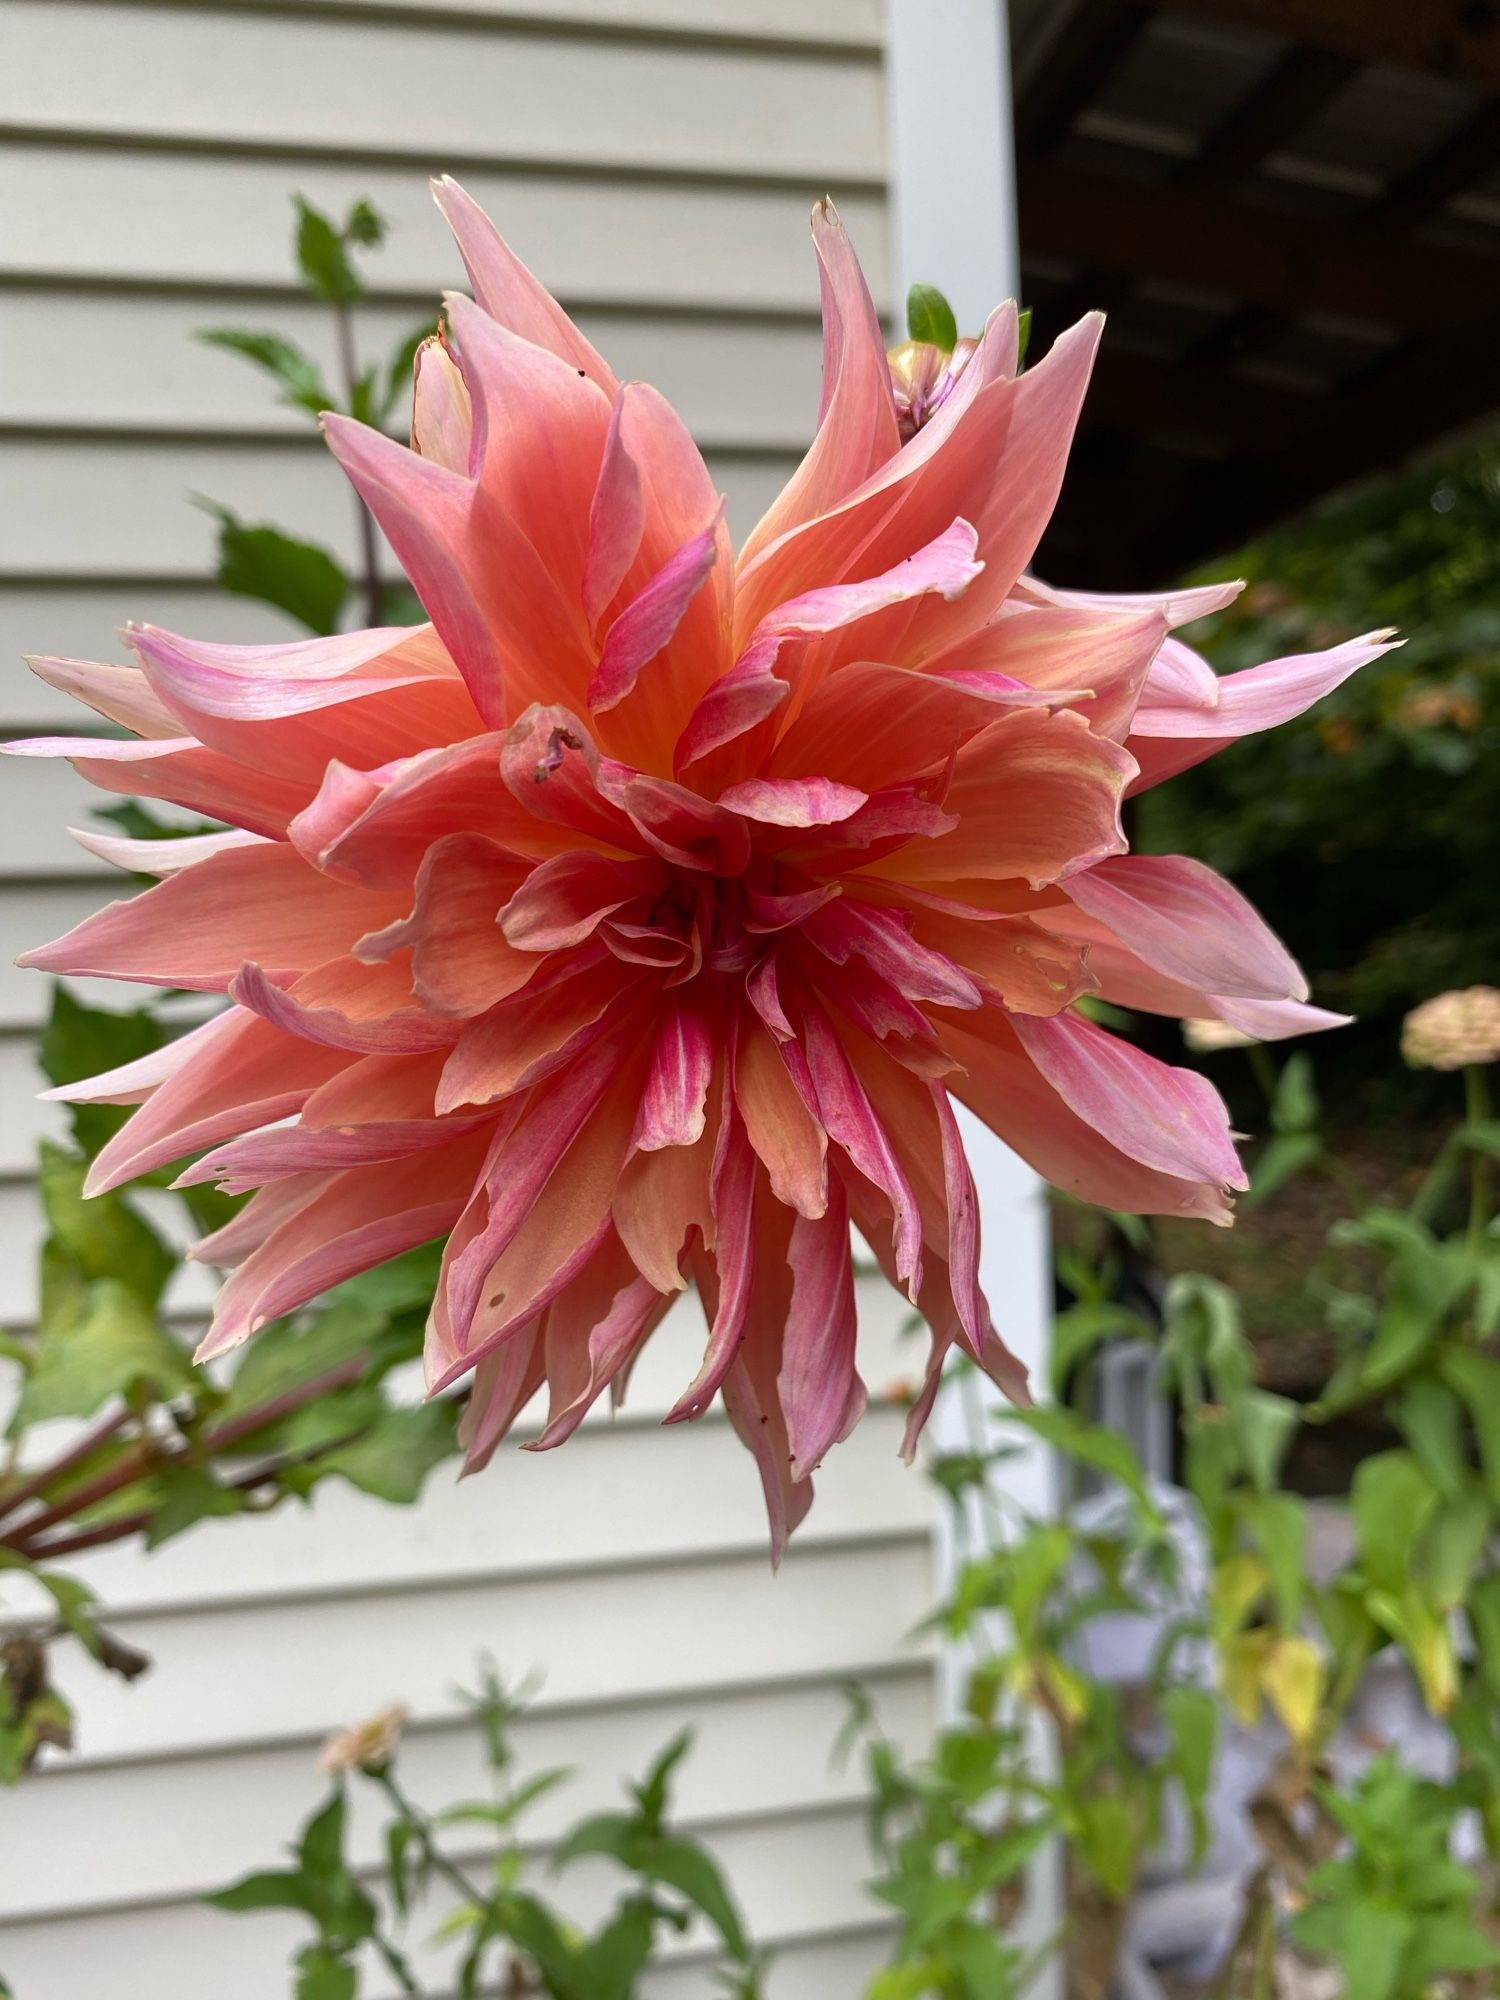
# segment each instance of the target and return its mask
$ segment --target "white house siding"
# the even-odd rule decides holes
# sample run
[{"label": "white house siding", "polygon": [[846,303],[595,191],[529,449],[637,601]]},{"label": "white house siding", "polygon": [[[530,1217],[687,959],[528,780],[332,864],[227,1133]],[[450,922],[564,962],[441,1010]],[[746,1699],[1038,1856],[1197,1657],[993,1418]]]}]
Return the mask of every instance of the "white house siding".
[{"label": "white house siding", "polygon": [[[623,372],[650,375],[688,415],[744,529],[793,464],[815,408],[818,354],[808,203],[832,190],[884,304],[889,286],[879,0],[295,0],[295,4],[2,0],[0,21],[0,729],[19,734],[65,722],[67,706],[23,671],[25,650],[113,656],[115,628],[130,615],[225,638],[274,633],[269,614],[213,592],[211,524],[188,500],[198,492],[348,550],[354,520],[337,471],[240,362],[190,341],[196,326],[262,322],[324,348],[325,329],[289,279],[290,193],[333,207],[366,195],[392,220],[363,333],[373,352],[417,321],[460,268],[424,189],[429,171],[455,170]],[[440,1474],[421,1509],[393,1511],[340,1490],[262,1524],[210,1524],[149,1560],[110,1550],[87,1573],[155,1669],[132,1689],[83,1669],[68,1676],[81,1715],[79,1752],[0,1802],[0,1965],[21,2000],[275,2000],[293,1930],[204,1910],[197,1894],[267,1861],[318,1791],[313,1754],[327,1728],[399,1696],[412,1704],[411,1784],[435,1800],[473,1789],[473,1752],[453,1692],[483,1648],[510,1674],[544,1676],[522,1743],[528,1759],[576,1765],[577,1783],[537,1811],[542,1848],[569,1814],[602,1802],[686,1719],[699,1726],[680,1807],[722,1855],[759,1938],[781,1947],[777,2000],[853,2000],[880,1951],[879,1910],[866,1898],[861,1773],[829,1762],[848,1675],[877,1686],[893,1733],[915,1741],[930,1720],[930,1669],[905,1636],[931,1602],[931,1516],[922,1483],[895,1462],[900,1414],[881,1405],[827,1466],[814,1515],[773,1580],[753,1467],[716,1419],[663,1434],[656,1424],[702,1336],[687,1306],[648,1357],[628,1416],[591,1422],[563,1453],[505,1456],[473,1483]],[[30,1043],[46,983],[9,965],[15,950],[60,930],[110,893],[106,878],[61,831],[87,808],[68,770],[14,762],[0,773],[0,1320],[23,1324],[34,1299],[31,1142],[56,1122],[32,1098]],[[889,1299],[865,1288],[866,1373],[877,1390],[914,1366]],[[651,1990],[669,2000],[712,1990],[691,1938]],[[579,1875],[581,1901],[609,1886]]]}]

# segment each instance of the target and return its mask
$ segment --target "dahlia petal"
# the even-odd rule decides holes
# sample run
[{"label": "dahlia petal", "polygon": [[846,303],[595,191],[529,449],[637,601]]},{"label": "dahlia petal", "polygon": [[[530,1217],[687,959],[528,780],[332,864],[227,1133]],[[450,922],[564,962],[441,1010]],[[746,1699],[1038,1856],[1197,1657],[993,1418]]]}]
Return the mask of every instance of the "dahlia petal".
[{"label": "dahlia petal", "polygon": [[188,639],[153,625],[131,623],[124,636],[141,661],[149,683],[165,702],[187,712],[250,721],[276,719],[349,700],[378,688],[454,681],[451,665],[436,643],[430,626],[388,627],[273,644],[227,645]]},{"label": "dahlia petal", "polygon": [[1211,709],[1217,706],[1219,699],[1219,678],[1207,660],[1183,642],[1170,637],[1164,640],[1153,661],[1145,692],[1148,707],[1181,707]]},{"label": "dahlia petal", "polygon": [[854,250],[833,205],[825,198],[812,211],[812,229],[819,265],[823,318],[823,389],[817,432],[812,446],[775,503],[749,537],[741,560],[747,563],[788,530],[829,510],[898,452],[900,439],[883,333]]},{"label": "dahlia petal", "polygon": [[1026,602],[1091,611],[1104,610],[1159,613],[1173,629],[1226,608],[1246,588],[1242,579],[1159,592],[1135,593],[1099,593],[1055,588],[1029,573],[1018,580],[1015,594]]},{"label": "dahlia petal", "polygon": [[1074,1111],[1127,1156],[1180,1179],[1244,1188],[1249,1183],[1230,1141],[1228,1115],[1217,1092],[1196,1072],[1168,1066],[1073,1013],[1048,1018],[1016,1016],[1013,1025],[1019,1040],[1043,1076]]},{"label": "dahlia petal", "polygon": [[633,1143],[643,1151],[692,1146],[705,1131],[707,1095],[714,1070],[715,1042],[708,1022],[698,1004],[682,1001],[664,1008],[654,1040]]},{"label": "dahlia petal", "polygon": [[181,735],[181,721],[161,700],[138,667],[89,662],[43,656],[27,656],[26,665],[44,683],[87,704],[110,721],[123,726],[137,736],[149,738],[175,738]]},{"label": "dahlia petal", "polygon": [[1087,696],[1087,689],[1060,691],[1033,689],[998,674],[973,673],[951,677],[878,662],[856,662],[841,668],[812,691],[798,714],[779,739],[770,762],[778,776],[814,773],[874,792],[898,783],[915,772],[946,763],[950,755],[1009,708],[1057,705]]},{"label": "dahlia petal", "polygon": [[603,615],[618,594],[639,551],[645,531],[645,507],[640,470],[624,437],[624,414],[631,395],[640,385],[624,384],[616,394],[595,490],[590,505],[587,554],[582,585],[582,601],[591,630],[596,632]]},{"label": "dahlia petal", "polygon": [[659,861],[618,862],[598,853],[574,851],[559,854],[533,867],[501,910],[498,921],[506,939],[518,952],[543,953],[571,948],[584,942],[608,916],[636,899],[654,897],[666,887],[669,875]]},{"label": "dahlia petal", "polygon": [[1126,848],[1119,817],[1120,799],[1136,765],[1124,749],[1092,733],[1082,718],[1066,710],[1051,714],[1022,710],[1008,715],[974,738],[959,753],[952,782],[943,799],[944,809],[957,823],[950,832],[902,847],[897,853],[868,865],[870,874],[919,883],[959,882],[968,879],[1020,878],[1036,889]]},{"label": "dahlia petal", "polygon": [[868,794],[856,788],[824,778],[763,778],[744,781],[719,794],[718,805],[762,824],[802,828],[844,822],[868,802]]},{"label": "dahlia petal", "polygon": [[463,1356],[463,1336],[476,1315],[488,1272],[512,1242],[581,1131],[596,1114],[620,1068],[621,1041],[616,1037],[594,1041],[545,1093],[532,1092],[496,1134],[483,1179],[470,1205],[476,1221],[470,1233],[456,1232],[448,1246],[432,1324],[437,1341],[455,1360]]},{"label": "dahlia petal", "polygon": [[[339,1173],[269,1234],[235,1271],[219,1293],[212,1323],[195,1357],[203,1362],[230,1350],[270,1320],[295,1309],[349,1276],[439,1236],[455,1222],[482,1151],[482,1140],[472,1136],[436,1153]],[[295,1190],[304,1184],[294,1179],[282,1185]]]},{"label": "dahlia petal", "polygon": [[1055,700],[1077,707],[1097,732],[1122,741],[1146,688],[1158,671],[1163,652],[1172,645],[1164,615],[1153,609],[1135,611],[1007,604],[991,622],[925,662],[927,674],[951,678],[960,686],[975,686],[975,674],[1010,676],[1036,693],[1051,692]]},{"label": "dahlia petal", "polygon": [[800,1215],[815,1222],[828,1209],[827,1134],[810,1111],[789,1072],[775,1038],[759,1020],[749,1016],[741,1021],[737,1037],[733,1075],[734,1095],[751,1147],[767,1171],[773,1195]]},{"label": "dahlia petal", "polygon": [[473,460],[473,415],[471,399],[461,370],[449,350],[441,333],[434,333],[417,348],[413,365],[413,400],[411,449],[449,470],[471,477],[476,470]]},{"label": "dahlia petal", "polygon": [[986,1338],[992,1338],[989,1309],[979,1287],[979,1211],[977,1194],[962,1139],[945,1087],[933,1083],[929,1087],[939,1127],[944,1172],[945,1202],[948,1219],[947,1265],[953,1304],[972,1356],[982,1360]]},{"label": "dahlia petal", "polygon": [[814,1498],[811,1479],[794,1477],[791,1467],[792,1453],[774,1383],[761,1382],[753,1368],[761,1356],[746,1343],[748,1352],[736,1360],[725,1376],[723,1391],[726,1410],[737,1435],[756,1460],[767,1510],[772,1568],[778,1568],[791,1535],[806,1517]]},{"label": "dahlia petal", "polygon": [[598,666],[588,687],[588,705],[595,715],[614,707],[634,690],[644,668],[661,653],[675,635],[691,603],[705,583],[718,555],[718,517],[681,547],[621,611],[609,628]]},{"label": "dahlia petal", "polygon": [[827,1217],[818,1222],[799,1215],[792,1227],[788,1258],[792,1273],[791,1305],[786,1320],[777,1390],[787,1429],[791,1480],[804,1481],[847,1430],[847,1414],[858,1380],[855,1368],[856,1322],[847,1200],[836,1182]]},{"label": "dahlia petal", "polygon": [[952,960],[914,940],[910,925],[896,913],[847,896],[816,911],[802,924],[802,931],[831,961],[844,966],[856,957],[907,1000],[963,1009],[978,1007],[984,998],[972,979]]},{"label": "dahlia petal", "polygon": [[568,976],[560,987],[556,979],[538,978],[468,1023],[455,1042],[438,1087],[436,1108],[440,1115],[463,1106],[492,1104],[536,1083],[579,1054],[608,1029],[619,1006],[637,990],[638,981],[596,954],[581,963],[576,961],[563,968]]},{"label": "dahlia petal", "polygon": [[612,1220],[636,1267],[659,1293],[682,1290],[681,1264],[684,1250],[695,1229],[704,1247],[711,1248],[715,1239],[709,1178],[717,1141],[717,1127],[710,1122],[696,1145],[633,1153],[622,1170],[611,1208]]},{"label": "dahlia petal", "polygon": [[1219,1181],[1192,1181],[1148,1167],[1125,1152],[1069,1106],[1020,1045],[1013,1024],[993,1009],[967,1016],[946,1031],[945,1040],[963,1067],[951,1088],[1014,1151],[1050,1183],[1091,1204],[1138,1213],[1190,1216],[1225,1225],[1233,1219]]},{"label": "dahlia petal", "polygon": [[500,759],[502,775],[513,798],[537,821],[568,829],[567,847],[604,844],[626,853],[638,853],[641,845],[621,804],[606,799],[600,789],[601,761],[590,734],[575,713],[558,705],[537,704],[521,715],[504,736]]},{"label": "dahlia petal", "polygon": [[374,1121],[341,1127],[305,1128],[299,1124],[255,1133],[215,1147],[178,1176],[172,1185],[178,1189],[214,1182],[227,1194],[236,1195],[300,1174],[336,1172],[403,1158],[449,1143],[451,1139],[478,1126],[478,1117],[441,1120],[430,1118],[388,1122]]},{"label": "dahlia petal", "polygon": [[445,175],[431,183],[434,199],[453,233],[479,306],[502,326],[552,352],[595,382],[612,398],[616,387],[611,370],[551,295],[510,250],[481,209],[455,180]]},{"label": "dahlia petal", "polygon": [[113,835],[86,828],[68,828],[70,834],[84,850],[105,861],[130,872],[161,877],[179,872],[213,856],[237,848],[265,844],[265,836],[237,828],[207,834],[166,838],[135,838]]},{"label": "dahlia petal", "polygon": [[105,1144],[90,1167],[84,1193],[100,1194],[199,1150],[295,1114],[313,1091],[346,1060],[325,1048],[289,1037],[239,1008],[230,1008],[152,1057],[92,1081],[91,1092],[107,1086],[108,1095],[70,1101],[129,1101],[145,1086],[150,1092],[140,1110]]},{"label": "dahlia petal", "polygon": [[920,1208],[891,1138],[875,1112],[850,1054],[826,1015],[813,1003],[803,1011],[803,1040],[796,1053],[804,1058],[806,1081],[821,1126],[864,1176],[888,1198],[892,1215],[892,1233],[897,1277],[913,1297],[920,1283],[922,1264]]},{"label": "dahlia petal", "polygon": [[165,802],[270,837],[284,836],[289,822],[308,802],[310,788],[281,775],[248,768],[230,757],[202,746],[195,737],[180,737],[118,742],[102,738],[40,738],[0,743],[0,754],[66,758],[81,777],[101,790]]},{"label": "dahlia petal", "polygon": [[476,1365],[473,1385],[457,1434],[465,1451],[464,1476],[482,1470],[544,1381],[544,1343],[541,1314],[490,1350]]},{"label": "dahlia petal", "polygon": [[646,775],[635,776],[624,771],[615,792],[639,834],[662,858],[681,867],[724,875],[737,875],[745,866],[750,854],[749,834],[743,818],[670,781]]},{"label": "dahlia petal", "polygon": [[1068,893],[1078,906],[1105,924],[1135,953],[1173,978],[1215,994],[1274,1001],[1307,999],[1308,986],[1297,964],[1247,901],[1213,870],[1184,856],[1126,856],[1108,859],[1069,878]]},{"label": "dahlia petal", "polygon": [[1209,996],[1209,1012],[1260,1041],[1277,1041],[1350,1024],[1355,1017],[1287,999],[1271,1000]]},{"label": "dahlia petal", "polygon": [[247,954],[262,957],[279,976],[295,975],[346,947],[359,935],[396,914],[391,897],[331,881],[310,867],[295,850],[283,844],[264,843],[218,853],[130,898],[109,904],[51,944],[23,954],[20,964],[78,976],[102,976],[205,991],[226,991]]},{"label": "dahlia petal", "polygon": [[409,948],[412,992],[429,1011],[461,1017],[474,1017],[527,984],[536,972],[538,960],[532,953],[516,948],[502,931],[498,915],[525,875],[526,864],[484,834],[457,833],[442,836],[427,850],[417,874],[414,906],[409,916],[358,941],[354,955],[370,962]]},{"label": "dahlia petal", "polygon": [[474,490],[466,477],[410,451],[364,425],[330,411],[320,420],[330,449],[383,530],[444,643],[458,665],[484,724],[496,728],[506,720],[505,668],[500,646],[453,551],[467,546]]},{"label": "dahlia petal", "polygon": [[546,1426],[528,1450],[551,1450],[571,1436],[597,1398],[630,1363],[670,1302],[634,1270],[619,1243],[610,1240],[566,1291],[548,1309],[545,1330],[545,1368],[550,1400]]},{"label": "dahlia petal", "polygon": [[756,1281],[754,1210],[756,1158],[734,1101],[732,1087],[726,1080],[721,1120],[710,1182],[714,1232],[716,1289],[709,1338],[700,1371],[663,1420],[669,1425],[701,1416],[724,1384],[743,1344]]},{"label": "dahlia petal", "polygon": [[1217,678],[1218,701],[1211,709],[1142,702],[1127,746],[1137,753],[1142,772],[1131,789],[1139,791],[1190,768],[1238,738],[1277,726],[1302,713],[1361,668],[1398,644],[1387,631],[1379,631],[1320,652],[1291,656]]},{"label": "dahlia petal", "polygon": [[420,1053],[451,1045],[459,1029],[456,1023],[436,1016],[414,1003],[407,969],[390,963],[367,964],[351,956],[335,960],[282,986],[253,961],[241,966],[228,985],[231,998],[285,1032],[333,1048],[358,1053]]},{"label": "dahlia petal", "polygon": [[[486,524],[497,517],[505,523],[510,555],[523,546],[532,551],[555,591],[558,624],[587,642],[580,608],[590,508],[610,422],[611,398],[556,354],[505,327],[460,294],[444,301],[472,403],[478,488],[484,497]],[[520,700],[535,698],[531,689]]]}]

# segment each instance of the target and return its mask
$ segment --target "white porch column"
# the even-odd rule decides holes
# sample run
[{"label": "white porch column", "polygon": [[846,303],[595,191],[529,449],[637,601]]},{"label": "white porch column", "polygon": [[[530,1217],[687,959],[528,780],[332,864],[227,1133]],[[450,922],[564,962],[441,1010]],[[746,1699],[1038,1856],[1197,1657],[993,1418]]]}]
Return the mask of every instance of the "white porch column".
[{"label": "white porch column", "polygon": [[[886,0],[888,113],[891,139],[891,188],[898,309],[903,315],[906,290],[915,281],[937,285],[951,302],[961,332],[978,334],[992,308],[1019,289],[1011,90],[1006,0]],[[1042,1187],[1036,1176],[972,1116],[959,1112],[980,1196],[983,1233],[981,1278],[1002,1338],[1043,1383],[1052,1301],[1049,1248]],[[1046,1512],[1055,1498],[1051,1454],[1032,1441],[1002,1467],[997,1483],[1030,1511]],[[1039,1944],[1054,1931],[1061,1908],[1059,1855],[1045,1854],[1035,1870],[1022,1929],[1028,1942]],[[939,1401],[932,1423],[937,1444],[959,1447],[967,1441],[965,1413],[952,1390]],[[940,1575],[950,1573],[961,1555],[945,1513],[938,1530]],[[1062,1985],[1053,1968],[1031,1989],[1041,2000],[1054,2000]],[[950,1659],[945,1676],[950,1709],[957,1693],[963,1662]],[[986,1382],[982,1399],[990,1410],[1003,1400]],[[1024,1443],[1026,1433],[1007,1428],[1006,1443]]]}]

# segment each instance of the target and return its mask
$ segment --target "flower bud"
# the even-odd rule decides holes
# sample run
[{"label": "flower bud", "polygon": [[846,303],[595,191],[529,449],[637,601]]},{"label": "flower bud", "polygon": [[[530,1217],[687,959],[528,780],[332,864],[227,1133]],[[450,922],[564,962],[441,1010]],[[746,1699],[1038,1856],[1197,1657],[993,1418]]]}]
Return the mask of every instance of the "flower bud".
[{"label": "flower bud", "polygon": [[976,339],[960,338],[951,354],[933,343],[909,340],[887,351],[901,441],[908,442],[944,403],[977,348]]}]

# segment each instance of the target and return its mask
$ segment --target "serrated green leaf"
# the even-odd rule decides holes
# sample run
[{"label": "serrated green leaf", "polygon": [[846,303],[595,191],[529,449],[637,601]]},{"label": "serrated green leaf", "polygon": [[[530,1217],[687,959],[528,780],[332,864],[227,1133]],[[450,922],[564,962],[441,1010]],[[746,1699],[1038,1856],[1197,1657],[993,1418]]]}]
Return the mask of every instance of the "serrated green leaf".
[{"label": "serrated green leaf", "polygon": [[83,1190],[88,1163],[79,1155],[43,1139],[38,1152],[38,1185],[50,1230],[89,1280],[111,1279],[130,1291],[145,1306],[154,1306],[176,1266],[176,1256],[120,1193],[106,1193],[86,1199]]},{"label": "serrated green leaf", "polygon": [[317,1460],[320,1476],[341,1476],[362,1491],[394,1504],[409,1504],[416,1500],[430,1470],[457,1451],[458,1404],[442,1397],[416,1407],[388,1409],[363,1436]]},{"label": "serrated green leaf", "polygon": [[1437,1505],[1439,1495],[1413,1455],[1400,1450],[1381,1453],[1364,1460],[1356,1469],[1351,1492],[1351,1510],[1357,1544],[1367,1578],[1382,1588],[1399,1594],[1410,1576],[1412,1554]]},{"label": "serrated green leaf", "polygon": [[179,1395],[193,1386],[194,1378],[188,1357],[134,1292],[115,1280],[103,1278],[90,1286],[77,1319],[48,1330],[38,1343],[35,1365],[21,1389],[12,1428],[63,1416],[89,1417],[114,1395],[124,1396],[142,1386],[161,1396]]},{"label": "serrated green leaf", "polygon": [[910,286],[907,302],[908,335],[910,339],[936,346],[946,353],[952,353],[958,342],[958,329],[953,309],[942,292],[935,286],[920,283]]},{"label": "serrated green leaf", "polygon": [[[361,296],[364,287],[345,249],[345,235],[326,214],[314,207],[301,196],[296,196],[297,224],[295,246],[297,263],[308,288],[314,295],[332,304],[349,304]],[[354,226],[360,213],[374,215],[362,205],[349,219]],[[354,241],[368,240],[356,234]]]},{"label": "serrated green leaf", "polygon": [[254,362],[282,386],[282,401],[316,416],[338,405],[326,387],[317,364],[294,343],[273,332],[224,328],[202,329],[196,336],[200,342],[240,355]]},{"label": "serrated green leaf", "polygon": [[[39,1063],[50,1084],[58,1086],[72,1083],[138,1059],[162,1046],[167,1034],[145,1009],[121,1013],[83,1006],[62,984],[54,984],[49,1019],[36,1045]],[[91,1159],[132,1113],[134,1106],[73,1104],[67,1107],[77,1145]]]},{"label": "serrated green leaf", "polygon": [[244,1510],[245,1494],[221,1482],[205,1469],[186,1465],[169,1467],[157,1476],[154,1485],[157,1508],[144,1536],[146,1549],[153,1550],[207,1518],[226,1517]]}]

